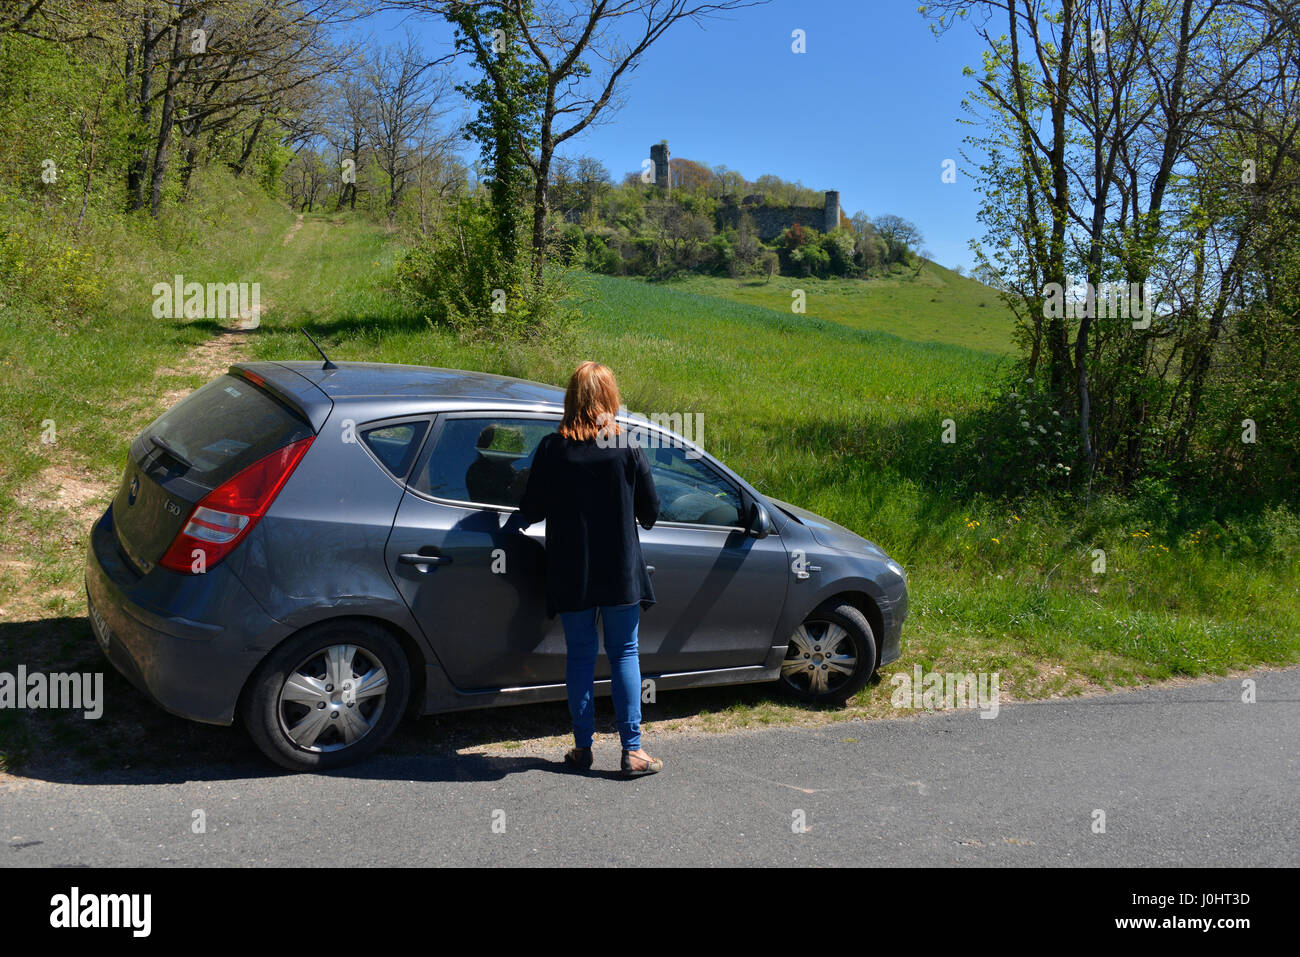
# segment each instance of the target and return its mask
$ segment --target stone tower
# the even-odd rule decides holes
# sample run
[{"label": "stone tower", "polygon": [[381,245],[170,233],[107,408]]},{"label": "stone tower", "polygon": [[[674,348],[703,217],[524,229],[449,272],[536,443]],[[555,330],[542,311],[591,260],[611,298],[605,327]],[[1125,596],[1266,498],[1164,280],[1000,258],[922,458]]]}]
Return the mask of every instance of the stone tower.
[{"label": "stone tower", "polygon": [[656,186],[666,194],[670,192],[669,150],[666,141],[650,147],[650,156],[654,169],[654,181]]},{"label": "stone tower", "polygon": [[825,191],[825,201],[822,233],[829,233],[838,227],[840,218],[840,193],[836,190]]}]

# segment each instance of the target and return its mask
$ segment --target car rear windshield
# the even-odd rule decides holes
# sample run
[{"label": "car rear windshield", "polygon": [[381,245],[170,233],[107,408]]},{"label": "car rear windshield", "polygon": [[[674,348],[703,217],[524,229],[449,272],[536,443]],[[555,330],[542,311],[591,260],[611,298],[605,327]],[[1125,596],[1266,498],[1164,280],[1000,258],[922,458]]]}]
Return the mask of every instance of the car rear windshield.
[{"label": "car rear windshield", "polygon": [[290,443],[315,434],[307,420],[286,404],[244,379],[226,374],[195,391],[149,426],[141,436],[147,455],[156,453],[179,460],[188,479],[215,487],[266,455]]}]

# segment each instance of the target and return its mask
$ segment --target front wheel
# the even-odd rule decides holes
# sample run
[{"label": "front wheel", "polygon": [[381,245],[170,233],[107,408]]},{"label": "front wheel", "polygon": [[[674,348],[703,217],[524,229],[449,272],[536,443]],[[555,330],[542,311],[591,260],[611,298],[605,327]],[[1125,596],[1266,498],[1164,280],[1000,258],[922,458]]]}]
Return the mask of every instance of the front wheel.
[{"label": "front wheel", "polygon": [[877,660],[876,642],[870,625],[863,613],[851,604],[829,602],[812,611],[791,637],[786,657],[782,663],[779,684],[786,693],[804,702],[834,705],[842,704],[864,687],[875,671]]},{"label": "front wheel", "polygon": [[256,746],[274,762],[291,770],[323,770],[352,764],[371,754],[391,735],[403,713],[411,685],[406,658],[395,637],[374,623],[361,621],[324,622],[305,630],[274,651],[255,673],[241,706],[244,723]]}]

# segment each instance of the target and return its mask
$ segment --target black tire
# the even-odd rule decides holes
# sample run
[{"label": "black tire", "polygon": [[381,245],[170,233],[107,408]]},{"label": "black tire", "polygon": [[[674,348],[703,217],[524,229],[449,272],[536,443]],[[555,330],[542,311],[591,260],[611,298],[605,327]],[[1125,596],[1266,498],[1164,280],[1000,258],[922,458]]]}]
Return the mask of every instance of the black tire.
[{"label": "black tire", "polygon": [[[312,625],[278,647],[256,670],[240,703],[243,722],[254,743],[272,761],[293,771],[325,770],[350,765],[365,758],[381,746],[394,731],[407,704],[411,683],[407,659],[398,641],[389,632],[372,622],[342,619]],[[354,649],[349,659],[347,648]]]},{"label": "black tire", "polygon": [[[856,607],[844,602],[830,601],[813,610],[792,636],[778,684],[785,693],[803,702],[824,705],[840,705],[862,689],[874,674],[877,664],[877,646],[870,623]],[[852,669],[847,675],[841,670],[846,666]]]}]

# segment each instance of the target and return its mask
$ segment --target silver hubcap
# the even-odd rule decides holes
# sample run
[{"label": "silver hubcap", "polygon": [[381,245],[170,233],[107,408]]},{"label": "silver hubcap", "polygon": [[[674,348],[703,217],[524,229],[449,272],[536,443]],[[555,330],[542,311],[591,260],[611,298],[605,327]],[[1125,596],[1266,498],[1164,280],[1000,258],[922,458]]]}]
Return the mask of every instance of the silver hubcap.
[{"label": "silver hubcap", "polygon": [[334,751],[353,745],[371,731],[383,710],[388,682],[387,672],[375,657],[357,646],[341,644],[314,652],[300,663],[289,676],[280,692],[278,707],[281,724],[285,733],[299,748],[315,752]]},{"label": "silver hubcap", "polygon": [[825,621],[808,621],[801,625],[792,636],[782,668],[782,678],[801,692],[816,694],[826,693],[835,689],[852,675],[857,665],[857,658],[852,641],[845,629],[834,623]]}]

